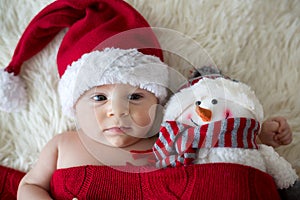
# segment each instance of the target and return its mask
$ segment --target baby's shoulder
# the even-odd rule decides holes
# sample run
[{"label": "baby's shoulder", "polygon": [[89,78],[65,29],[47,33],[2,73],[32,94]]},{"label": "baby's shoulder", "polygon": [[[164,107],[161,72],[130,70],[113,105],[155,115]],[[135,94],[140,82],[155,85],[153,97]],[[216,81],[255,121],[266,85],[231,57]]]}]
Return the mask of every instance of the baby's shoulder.
[{"label": "baby's shoulder", "polygon": [[77,137],[78,134],[77,131],[65,131],[67,132],[63,132],[56,135],[53,137],[57,137],[61,139],[71,139],[75,137]]},{"label": "baby's shoulder", "polygon": [[54,148],[59,149],[59,147],[63,147],[62,146],[74,143],[74,142],[77,138],[77,132],[73,131],[68,131],[66,132],[60,133],[53,136],[53,138],[49,141],[48,142],[44,148],[45,149],[52,149]]},{"label": "baby's shoulder", "polygon": [[55,143],[59,145],[63,145],[67,144],[72,143],[76,140],[78,140],[78,135],[76,131],[65,131],[67,132],[63,132],[58,134],[54,136],[52,140],[54,140]]}]

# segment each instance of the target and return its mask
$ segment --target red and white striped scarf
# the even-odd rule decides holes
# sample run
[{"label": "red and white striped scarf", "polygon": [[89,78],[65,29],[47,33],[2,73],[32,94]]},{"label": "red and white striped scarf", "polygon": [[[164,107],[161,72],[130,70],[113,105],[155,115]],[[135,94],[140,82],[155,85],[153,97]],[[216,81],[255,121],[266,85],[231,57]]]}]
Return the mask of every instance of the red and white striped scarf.
[{"label": "red and white striped scarf", "polygon": [[230,118],[195,127],[181,123],[177,121],[166,121],[161,126],[158,139],[152,148],[157,160],[157,167],[178,166],[192,164],[195,159],[198,148],[215,148],[220,147],[239,148],[258,149],[256,142],[256,137],[258,133],[260,126],[259,122],[257,120],[248,118]]}]

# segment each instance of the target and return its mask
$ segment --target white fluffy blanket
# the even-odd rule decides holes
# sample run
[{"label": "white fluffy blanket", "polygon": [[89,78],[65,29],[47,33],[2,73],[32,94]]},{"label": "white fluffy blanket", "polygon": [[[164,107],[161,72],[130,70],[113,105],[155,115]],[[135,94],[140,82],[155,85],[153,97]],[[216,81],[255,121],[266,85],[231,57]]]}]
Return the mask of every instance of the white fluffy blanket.
[{"label": "white fluffy blanket", "polygon": [[[281,115],[287,118],[293,130],[294,140],[291,145],[275,149],[290,162],[300,175],[300,50],[300,2],[296,0],[282,1],[268,0],[250,1],[192,0],[187,1],[177,0],[126,0],[132,5],[155,27],[172,29],[175,39],[168,34],[161,34],[162,47],[178,55],[176,56],[166,53],[166,61],[186,76],[193,65],[200,66],[214,63],[227,75],[246,83],[252,87],[263,104],[266,118],[275,115]],[[62,32],[39,54],[24,64],[21,76],[26,82],[29,99],[29,104],[26,110],[18,113],[9,114],[0,112],[0,164],[16,168],[26,172],[36,160],[41,149],[53,135],[74,127],[73,121],[62,116],[56,90],[59,78],[57,72],[55,59],[58,46],[64,33]],[[19,38],[24,29],[33,16],[52,0],[35,1],[31,0],[0,0],[0,68],[5,67],[9,62]],[[177,38],[176,34],[183,36],[193,43],[186,42]],[[182,61],[182,56],[186,61]],[[195,46],[196,41],[199,45]]]}]

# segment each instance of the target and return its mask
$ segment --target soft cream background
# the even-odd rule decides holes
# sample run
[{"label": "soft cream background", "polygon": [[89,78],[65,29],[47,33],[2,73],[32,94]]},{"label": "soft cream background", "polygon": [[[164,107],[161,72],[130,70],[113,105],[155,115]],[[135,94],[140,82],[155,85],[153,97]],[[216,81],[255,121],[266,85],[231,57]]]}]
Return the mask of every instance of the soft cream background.
[{"label": "soft cream background", "polygon": [[[197,42],[204,48],[197,49],[188,43],[183,43],[166,35],[161,36],[163,47],[176,48],[187,53],[189,62],[196,62],[198,66],[214,62],[225,74],[249,84],[256,92],[263,105],[266,118],[275,115],[281,115],[287,118],[294,132],[294,139],[293,144],[276,149],[280,154],[290,161],[300,175],[300,63],[300,1],[296,0],[283,1],[275,0],[222,1],[218,0],[184,0],[126,0],[132,5],[147,19],[152,26],[178,31],[184,35]],[[7,114],[0,111],[0,164],[16,168],[24,171],[28,171],[37,158],[42,147],[53,135],[73,127],[73,121],[62,116],[56,90],[58,79],[55,59],[58,45],[64,33],[61,33],[39,54],[24,64],[22,73],[22,77],[26,82],[30,102],[26,110],[19,113]],[[0,68],[5,67],[9,62],[19,37],[26,26],[35,14],[53,0],[0,0]],[[165,61],[187,76],[189,69],[188,65],[167,54]],[[205,52],[210,56],[208,60],[202,57]]]}]

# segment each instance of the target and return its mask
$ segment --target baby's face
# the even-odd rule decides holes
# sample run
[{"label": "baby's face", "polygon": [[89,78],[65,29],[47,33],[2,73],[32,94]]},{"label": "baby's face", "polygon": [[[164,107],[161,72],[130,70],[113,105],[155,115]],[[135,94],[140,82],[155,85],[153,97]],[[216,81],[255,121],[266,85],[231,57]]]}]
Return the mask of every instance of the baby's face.
[{"label": "baby's face", "polygon": [[137,142],[142,138],[146,138],[148,133],[152,126],[155,116],[158,101],[155,95],[148,91],[125,84],[111,84],[96,87],[88,91],[81,96],[75,106],[76,116],[79,125],[83,132],[93,139],[108,146],[121,147],[129,146]]}]

